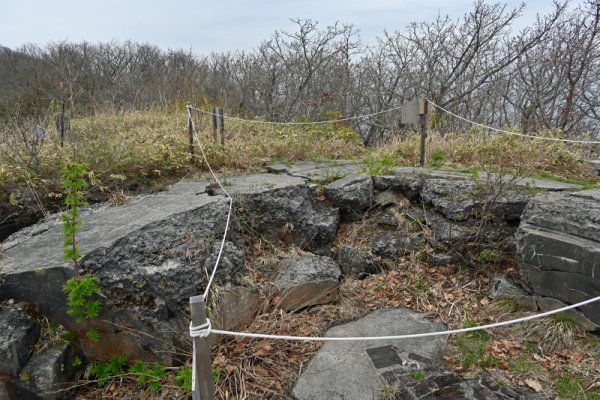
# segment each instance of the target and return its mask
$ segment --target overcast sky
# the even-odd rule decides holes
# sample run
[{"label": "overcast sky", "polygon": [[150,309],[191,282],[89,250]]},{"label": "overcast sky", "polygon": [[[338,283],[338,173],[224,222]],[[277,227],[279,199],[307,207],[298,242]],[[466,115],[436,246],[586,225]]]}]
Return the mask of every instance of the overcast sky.
[{"label": "overcast sky", "polygon": [[[216,0],[212,1],[198,0],[0,0],[0,45],[14,48],[26,43],[44,44],[48,42],[65,40],[78,41],[85,40],[91,42],[131,39],[135,41],[155,44],[165,49],[190,49],[197,54],[207,54],[213,51],[250,50],[266,39],[276,30],[294,30],[289,18],[310,18],[325,26],[336,21],[354,24],[364,42],[370,43],[386,29],[390,31],[402,30],[410,22],[431,21],[439,14],[458,18],[472,8],[473,0],[250,0]],[[517,26],[521,28],[533,23],[537,13],[546,14],[552,10],[552,0],[525,0],[527,7]],[[522,2],[517,0],[499,0],[514,7]]]}]

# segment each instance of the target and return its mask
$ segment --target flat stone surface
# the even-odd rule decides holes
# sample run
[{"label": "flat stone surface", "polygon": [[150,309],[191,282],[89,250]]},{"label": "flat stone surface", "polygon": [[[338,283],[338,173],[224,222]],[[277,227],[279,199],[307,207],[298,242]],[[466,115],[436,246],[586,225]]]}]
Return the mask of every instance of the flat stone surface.
[{"label": "flat stone surface", "polygon": [[583,198],[592,199],[600,202],[600,189],[590,189],[588,190],[584,190],[577,192],[573,193],[572,196]]},{"label": "flat stone surface", "polygon": [[[299,400],[377,399],[381,397],[381,390],[386,383],[385,376],[400,370],[404,371],[421,370],[435,359],[445,343],[445,337],[438,336],[422,339],[346,342],[326,342],[305,371],[301,375],[293,390],[293,395]],[[373,312],[358,320],[331,328],[327,331],[326,336],[343,336],[348,337],[396,335],[447,330],[445,325],[425,319],[423,315],[406,309],[384,309]]]},{"label": "flat stone surface", "polygon": [[[326,180],[335,177],[340,177],[361,171],[364,167],[359,160],[339,160],[337,161],[299,162],[291,164],[278,163],[267,166],[267,171],[275,173],[284,173],[293,176],[307,178],[313,180]],[[425,167],[394,167],[388,176],[403,176],[424,179],[436,178],[454,180],[472,180],[474,176],[470,173],[458,171]],[[516,186],[527,187],[551,191],[569,191],[583,189],[582,185],[540,178],[515,178],[507,173],[501,179],[510,180]],[[488,174],[483,171],[477,171],[478,180],[487,180]],[[494,172],[489,179],[499,179]],[[375,181],[376,188],[381,181]],[[590,161],[596,163],[600,163],[600,161]],[[600,168],[595,164],[595,168]]]},{"label": "flat stone surface", "polygon": [[358,162],[350,160],[334,160],[332,161],[314,161],[297,162],[290,164],[279,163],[268,165],[266,168],[268,172],[286,174],[296,177],[306,178],[312,181],[325,181],[343,177],[349,174],[357,173],[365,167]]}]

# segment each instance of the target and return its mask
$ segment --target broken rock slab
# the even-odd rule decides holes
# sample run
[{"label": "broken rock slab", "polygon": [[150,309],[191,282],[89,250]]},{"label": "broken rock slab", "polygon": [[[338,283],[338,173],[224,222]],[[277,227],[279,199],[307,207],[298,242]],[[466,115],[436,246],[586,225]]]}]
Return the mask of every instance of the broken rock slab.
[{"label": "broken rock slab", "polygon": [[[522,284],[530,293],[557,299],[569,304],[577,303],[598,296],[600,289],[600,188],[573,193],[559,192],[540,193],[534,197],[523,213],[521,222],[516,234],[516,244]],[[596,302],[580,308],[584,316],[596,324],[600,324],[600,304]]]},{"label": "broken rock slab", "polygon": [[0,314],[0,380],[5,380],[16,376],[25,364],[33,350],[34,345],[36,344],[40,333],[40,325],[31,320],[19,310],[13,309],[1,309]]},{"label": "broken rock slab", "polygon": [[[243,184],[248,185],[248,177],[243,178],[237,177],[231,179],[232,185],[232,192],[236,198],[236,209],[242,228],[249,233],[259,232],[273,242],[282,242],[295,245],[303,249],[313,250],[329,248],[335,237],[340,218],[338,209],[315,202],[315,188],[307,183],[305,179],[283,175],[263,174],[252,178],[264,182],[271,182],[271,186],[258,191],[251,186],[245,190],[237,190],[236,187]],[[276,184],[284,181],[286,185]]]},{"label": "broken rock slab", "polygon": [[349,160],[330,160],[328,161],[302,161],[291,164],[277,163],[266,166],[268,172],[279,174],[286,174],[290,176],[308,179],[313,182],[322,182],[331,181],[332,178],[338,178],[357,173],[364,167],[355,161]]},{"label": "broken rock slab", "polygon": [[365,209],[371,207],[373,196],[373,181],[370,176],[361,174],[355,175],[348,175],[325,186],[324,191],[325,197],[335,205],[344,211],[360,212]]},{"label": "broken rock slab", "polygon": [[[80,263],[83,271],[95,275],[101,288],[102,315],[79,326],[66,312],[66,298],[62,288],[67,279],[73,276],[73,267],[63,260],[63,233],[59,217],[52,222],[40,224],[13,236],[3,246],[5,251],[0,257],[0,299],[12,298],[38,304],[42,314],[70,329],[80,330],[97,329],[102,339],[97,346],[84,346],[86,357],[102,359],[113,354],[125,354],[131,359],[170,364],[178,360],[177,349],[186,346],[189,317],[189,297],[198,294],[205,287],[208,273],[212,272],[226,224],[229,202],[224,196],[202,193],[206,181],[181,181],[162,193],[134,197],[128,204],[116,207],[104,204],[82,210],[82,222],[77,241],[82,255]],[[314,189],[303,179],[271,174],[237,176],[226,181],[226,188],[233,195],[236,212],[232,217],[215,283],[221,285],[230,284],[237,285],[244,269],[244,248],[242,240],[242,227],[248,220],[258,222],[257,226],[274,235],[289,234],[293,243],[305,246],[332,242],[335,236],[339,212],[335,209],[320,209],[313,199]],[[244,206],[248,213],[239,212]]]},{"label": "broken rock slab", "polygon": [[324,304],[337,300],[339,283],[341,272],[337,263],[329,257],[319,256],[307,256],[303,257],[290,257],[282,259],[274,265],[275,274],[273,278],[273,282],[279,290],[279,300],[277,307],[286,310],[296,310],[313,305]]},{"label": "broken rock slab", "polygon": [[[377,399],[381,397],[381,390],[387,383],[386,377],[423,369],[432,364],[445,344],[445,337],[436,337],[413,339],[372,341],[326,342],[300,377],[293,390],[293,395],[299,400]],[[442,323],[428,320],[423,315],[407,309],[380,309],[358,320],[331,328],[327,331],[326,336],[362,337],[367,336],[397,335],[440,331],[448,329]]]}]

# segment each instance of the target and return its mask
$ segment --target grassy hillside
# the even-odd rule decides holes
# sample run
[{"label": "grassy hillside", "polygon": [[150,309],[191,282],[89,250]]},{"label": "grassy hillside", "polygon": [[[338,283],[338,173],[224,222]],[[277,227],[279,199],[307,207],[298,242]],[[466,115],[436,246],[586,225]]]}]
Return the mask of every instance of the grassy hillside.
[{"label": "grassy hillside", "polygon": [[[0,222],[26,208],[39,215],[39,208],[57,211],[61,203],[60,171],[63,164],[70,161],[90,164],[92,188],[88,195],[90,201],[110,200],[123,201],[128,193],[150,190],[182,177],[206,172],[206,167],[199,156],[199,148],[195,147],[196,159],[190,156],[188,148],[187,117],[182,109],[177,111],[155,110],[103,114],[73,119],[71,132],[66,136],[64,149],[60,147],[57,133],[52,121],[18,121],[2,126],[0,148]],[[360,159],[368,172],[382,173],[397,165],[417,165],[419,158],[419,136],[414,133],[401,134],[390,143],[372,148],[364,148],[348,124],[328,124],[284,126],[226,120],[226,141],[224,146],[212,142],[208,117],[196,112],[195,121],[200,139],[212,166],[223,173],[257,170],[268,162],[328,159]],[[461,169],[499,169],[521,174],[581,181],[589,185],[598,181],[584,165],[584,154],[591,149],[582,145],[575,146],[551,141],[535,141],[507,135],[488,134],[475,130],[462,134],[439,135],[431,132],[427,142],[428,166]],[[45,126],[46,132],[43,139],[35,136],[32,129],[36,125]]]}]

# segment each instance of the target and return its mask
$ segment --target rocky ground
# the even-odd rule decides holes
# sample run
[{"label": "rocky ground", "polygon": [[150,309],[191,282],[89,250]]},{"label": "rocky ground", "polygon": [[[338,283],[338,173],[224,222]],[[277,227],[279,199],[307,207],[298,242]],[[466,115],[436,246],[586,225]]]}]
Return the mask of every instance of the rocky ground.
[{"label": "rocky ground", "polygon": [[[410,168],[375,177],[360,174],[359,167],[350,162],[271,165],[271,173],[226,178],[226,187],[235,197],[235,212],[210,305],[213,326],[276,334],[312,336],[350,334],[373,336],[448,329],[514,318],[580,300],[569,288],[591,295],[598,292],[594,263],[600,239],[596,217],[585,214],[597,206],[596,191],[569,193],[576,185],[487,174],[479,175]],[[214,337],[212,349],[219,398],[350,398],[361,389],[368,398],[593,398],[598,395],[598,339],[585,331],[598,330],[598,306],[522,326],[459,336],[429,343],[364,343],[350,349],[311,342],[287,342]],[[18,375],[17,390],[39,392],[71,379],[80,377],[84,367],[65,372],[65,365],[112,354],[164,364],[167,368],[158,389],[150,395],[146,386],[127,373],[97,389],[84,382],[77,395],[82,398],[178,398],[186,395],[172,383],[179,364],[189,363],[190,344],[185,334],[189,317],[186,298],[200,292],[213,265],[228,208],[222,193],[204,190],[207,182],[190,181],[177,184],[168,192],[135,198],[122,207],[96,206],[83,217],[81,240],[83,269],[97,276],[104,294],[102,317],[90,324],[101,331],[101,346],[78,340],[70,344],[56,340],[57,346],[40,346],[33,357],[21,349],[1,371],[4,383]],[[81,329],[65,314],[62,284],[72,273],[69,265],[62,262],[60,225],[51,221],[23,231],[3,243],[1,296],[5,301],[4,318],[15,319],[14,306],[45,316],[72,329]],[[5,341],[25,350],[37,341],[39,326],[24,318],[19,336]],[[547,267],[571,285],[556,288],[545,284],[540,271]],[[44,357],[51,359],[47,384],[31,374]],[[317,364],[331,359],[339,370]],[[340,363],[341,354],[353,354],[351,361]],[[337,389],[326,382],[350,382]],[[320,390],[317,381],[325,382],[328,391]],[[575,251],[552,253],[565,246]],[[52,342],[47,329],[43,341]],[[559,200],[565,207],[552,207]]]}]

